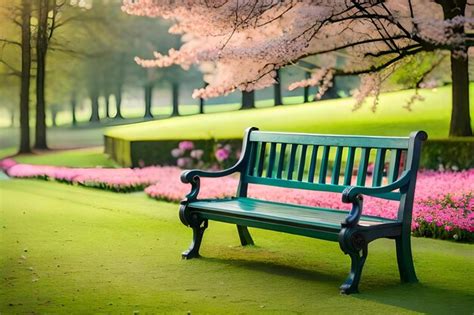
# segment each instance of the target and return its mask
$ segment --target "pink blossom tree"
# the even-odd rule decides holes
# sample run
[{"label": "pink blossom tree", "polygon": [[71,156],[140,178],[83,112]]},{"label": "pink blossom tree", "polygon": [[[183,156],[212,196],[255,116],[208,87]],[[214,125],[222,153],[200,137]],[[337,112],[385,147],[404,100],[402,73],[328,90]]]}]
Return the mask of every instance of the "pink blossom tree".
[{"label": "pink blossom tree", "polygon": [[[195,64],[212,64],[205,76],[208,86],[194,91],[193,97],[208,98],[228,94],[235,90],[250,91],[270,86],[275,83],[278,69],[286,65],[295,64],[304,59],[318,60],[310,78],[291,84],[290,89],[311,86],[319,86],[319,97],[331,87],[334,76],[361,75],[361,86],[355,95],[358,102],[370,95],[377,96],[382,82],[417,54],[435,54],[450,57],[453,86],[453,103],[449,136],[472,136],[469,107],[468,49],[474,42],[474,35],[471,31],[474,24],[474,3],[463,0],[313,0],[297,1],[254,0],[124,0],[123,10],[129,14],[170,19],[175,23],[170,29],[171,33],[182,34],[184,43],[179,50],[170,50],[166,56],[156,52],[152,60],[136,58],[136,62],[145,67],[165,67],[177,64],[186,69]],[[336,57],[344,54],[346,61],[343,66],[336,63]],[[430,73],[432,69],[427,69],[424,74]]]}]

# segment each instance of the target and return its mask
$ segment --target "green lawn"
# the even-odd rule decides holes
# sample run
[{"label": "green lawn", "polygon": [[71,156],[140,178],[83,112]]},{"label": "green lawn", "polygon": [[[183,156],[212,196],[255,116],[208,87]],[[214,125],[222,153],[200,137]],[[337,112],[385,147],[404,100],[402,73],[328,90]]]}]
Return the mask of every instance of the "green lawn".
[{"label": "green lawn", "polygon": [[252,229],[257,246],[248,248],[240,248],[235,227],[213,222],[206,233],[202,248],[203,259],[182,261],[179,255],[190,243],[191,231],[179,222],[176,204],[155,201],[146,197],[143,193],[120,194],[38,180],[2,180],[0,184],[0,312],[5,314],[30,313],[117,313],[131,314],[136,311],[142,314],[157,313],[253,313],[258,312],[277,313],[414,313],[471,314],[474,310],[474,290],[472,286],[474,257],[471,245],[417,238],[413,239],[414,258],[421,284],[403,285],[399,284],[393,240],[380,240],[372,244],[361,284],[361,295],[339,296],[338,287],[345,277],[349,267],[349,258],[340,251],[338,244],[290,235]]},{"label": "green lawn", "polygon": [[[350,98],[323,101],[298,105],[265,108],[229,113],[220,113],[176,118],[108,128],[105,132],[106,135],[128,140],[195,139],[225,139],[241,137],[244,129],[249,126],[256,126],[265,130],[273,130],[324,133],[351,134],[402,135],[407,135],[410,131],[422,129],[426,130],[432,138],[442,138],[448,136],[449,121],[451,106],[451,86],[447,86],[433,90],[420,90],[420,94],[426,99],[422,102],[418,101],[412,106],[412,111],[408,111],[404,107],[414,92],[410,90],[387,93],[381,95],[379,105],[375,113],[370,110],[371,104],[367,103],[359,110],[353,111],[354,99]],[[471,94],[474,98],[474,84],[471,88]],[[471,105],[471,112],[474,117],[474,107]]]}]

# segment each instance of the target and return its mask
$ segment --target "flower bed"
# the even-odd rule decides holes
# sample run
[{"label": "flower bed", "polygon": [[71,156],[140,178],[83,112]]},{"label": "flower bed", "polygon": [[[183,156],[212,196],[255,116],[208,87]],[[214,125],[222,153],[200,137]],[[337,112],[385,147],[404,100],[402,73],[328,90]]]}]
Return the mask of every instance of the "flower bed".
[{"label": "flower bed", "polygon": [[[474,242],[474,168],[466,171],[456,172],[421,171],[418,177],[413,215],[412,230],[414,235],[470,242]],[[17,164],[12,160],[2,160],[0,164],[0,169],[4,169],[9,176],[23,178],[41,178],[121,192],[144,190],[151,198],[175,202],[180,201],[190,191],[190,186],[180,182],[181,169],[174,167],[147,167],[139,169],[122,168],[118,169],[86,168],[74,168],[21,164]],[[348,211],[351,205],[342,203],[340,194],[297,190],[255,185],[250,185],[249,190],[249,197],[328,208],[335,208]],[[215,179],[203,178],[201,187],[200,198],[222,198],[234,196],[238,185],[238,177],[228,177]],[[392,218],[396,218],[398,209],[395,202],[376,198],[364,198],[364,214]]]},{"label": "flower bed", "polygon": [[101,168],[74,168],[39,165],[17,164],[12,160],[4,160],[0,162],[0,169],[3,169],[10,177],[25,178],[37,178],[57,181],[121,192],[139,191],[163,178],[167,178],[170,169],[175,170],[175,175],[180,173],[173,167],[149,167],[140,169],[120,168],[115,169]]}]

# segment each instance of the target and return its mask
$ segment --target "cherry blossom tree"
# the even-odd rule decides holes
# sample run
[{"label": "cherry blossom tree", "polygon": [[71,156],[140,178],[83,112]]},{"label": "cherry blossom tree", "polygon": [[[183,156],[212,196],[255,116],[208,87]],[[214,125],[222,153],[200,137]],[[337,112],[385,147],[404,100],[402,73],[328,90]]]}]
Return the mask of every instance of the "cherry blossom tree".
[{"label": "cherry blossom tree", "polygon": [[[291,89],[310,86],[319,86],[318,98],[330,88],[334,77],[346,75],[361,75],[361,86],[355,95],[358,102],[370,95],[378,95],[381,83],[413,56],[423,53],[450,55],[453,86],[453,100],[450,136],[472,136],[469,109],[468,49],[474,43],[473,20],[474,2],[463,0],[304,0],[296,1],[250,0],[124,0],[123,11],[133,15],[165,18],[174,22],[169,32],[182,35],[184,43],[179,50],[171,49],[166,56],[156,52],[153,59],[136,58],[136,62],[145,67],[165,67],[177,64],[186,69],[193,64],[212,62],[214,67],[211,73],[206,75],[207,87],[194,91],[194,97],[207,98],[228,94],[237,89],[248,91],[268,87],[275,83],[278,69],[306,58],[316,56],[320,61],[313,67],[309,78],[292,84]],[[337,56],[345,56],[346,61],[342,67],[335,62]]]}]

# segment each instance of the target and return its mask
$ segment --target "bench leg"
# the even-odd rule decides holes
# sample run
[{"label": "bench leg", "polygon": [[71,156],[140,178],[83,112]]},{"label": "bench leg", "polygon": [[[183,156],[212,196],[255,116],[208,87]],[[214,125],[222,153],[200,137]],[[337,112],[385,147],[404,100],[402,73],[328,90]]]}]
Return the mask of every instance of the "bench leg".
[{"label": "bench leg", "polygon": [[358,293],[358,287],[360,280],[363,267],[367,257],[368,251],[366,246],[365,248],[359,251],[350,252],[348,253],[351,258],[351,269],[349,274],[345,281],[340,288],[341,293],[345,294]]},{"label": "bench leg", "polygon": [[192,225],[193,233],[193,239],[189,249],[182,253],[182,258],[185,259],[189,259],[196,258],[200,257],[199,252],[203,236],[205,230],[208,226],[208,222],[207,220],[203,220],[199,225],[193,226]]},{"label": "bench leg", "polygon": [[397,260],[398,264],[399,272],[401,281],[407,283],[413,283],[418,281],[415,271],[413,261],[411,247],[411,243],[410,234],[404,233],[395,239],[396,243]]},{"label": "bench leg", "polygon": [[254,245],[254,242],[246,226],[237,225],[237,228],[240,240],[242,246],[250,245]]},{"label": "bench leg", "polygon": [[339,235],[339,243],[341,248],[344,253],[349,255],[351,259],[351,267],[350,272],[344,283],[339,287],[342,294],[358,293],[358,286],[361,278],[362,270],[368,254],[368,243],[364,234],[349,228],[343,228]]}]

